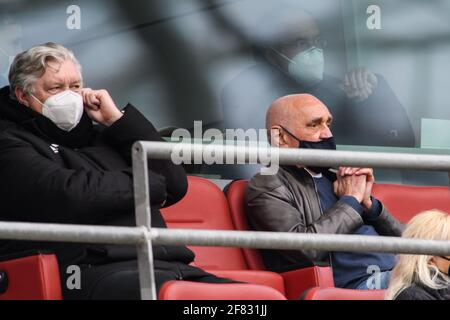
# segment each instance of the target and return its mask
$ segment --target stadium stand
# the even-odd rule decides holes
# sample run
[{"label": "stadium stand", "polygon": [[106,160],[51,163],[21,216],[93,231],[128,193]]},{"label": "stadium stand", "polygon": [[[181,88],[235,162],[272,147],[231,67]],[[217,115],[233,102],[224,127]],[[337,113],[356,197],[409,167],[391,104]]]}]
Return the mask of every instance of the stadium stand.
[{"label": "stadium stand", "polygon": [[[255,284],[248,287],[250,291],[245,295],[238,296],[233,286],[242,284],[226,284],[226,290],[209,290],[208,286],[218,284],[204,284],[181,281],[167,283],[160,293],[160,299],[194,299],[219,298],[230,299],[229,295],[237,299],[245,298],[254,299],[297,299],[301,297],[306,300],[316,299],[339,300],[351,299],[358,300],[382,298],[382,292],[363,293],[352,290],[334,288],[331,268],[327,266],[312,266],[279,274],[265,270],[262,260],[257,250],[236,248],[210,247],[191,247],[196,254],[195,265],[220,276]],[[189,189],[184,199],[178,203],[162,210],[164,216],[170,228],[208,229],[219,230],[249,230],[245,214],[245,191],[248,181],[240,180],[232,182],[226,189],[226,196],[218,186],[206,179],[190,176],[189,181]],[[28,252],[24,254],[0,258],[0,300],[62,300],[60,277],[56,257],[50,253]],[[400,221],[405,222],[420,211],[434,208],[450,212],[450,190],[446,187],[423,187],[400,185],[377,184],[374,188],[374,196],[381,200]],[[251,292],[257,292],[261,295],[252,296]],[[262,286],[264,290],[251,291]],[[211,292],[223,296],[211,296]]]}]

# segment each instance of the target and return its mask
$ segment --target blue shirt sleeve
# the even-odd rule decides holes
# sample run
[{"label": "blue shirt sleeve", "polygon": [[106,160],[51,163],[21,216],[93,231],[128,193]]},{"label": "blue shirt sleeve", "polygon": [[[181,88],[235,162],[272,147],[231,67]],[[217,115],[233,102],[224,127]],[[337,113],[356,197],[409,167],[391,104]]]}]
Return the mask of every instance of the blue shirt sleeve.
[{"label": "blue shirt sleeve", "polygon": [[339,199],[344,202],[350,206],[362,216],[364,212],[364,207],[359,203],[355,197],[351,196],[343,196]]}]

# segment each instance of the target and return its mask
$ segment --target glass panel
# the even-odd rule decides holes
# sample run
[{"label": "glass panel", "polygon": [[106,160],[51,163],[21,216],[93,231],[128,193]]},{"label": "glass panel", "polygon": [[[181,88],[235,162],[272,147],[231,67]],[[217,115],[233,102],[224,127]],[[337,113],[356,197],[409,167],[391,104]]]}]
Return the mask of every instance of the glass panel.
[{"label": "glass panel", "polygon": [[[0,86],[8,84],[7,75],[12,56],[36,44],[51,41],[60,43],[73,50],[83,66],[83,76],[87,87],[108,89],[118,105],[134,104],[169,138],[175,128],[186,128],[192,137],[201,142],[207,129],[218,129],[223,133],[222,140],[249,140],[267,145],[267,134],[257,131],[266,127],[266,110],[276,98],[291,94],[311,93],[323,101],[335,118],[332,130],[340,149],[450,154],[450,98],[446,79],[450,73],[450,1],[370,0],[154,0],[115,1],[107,0],[79,0],[74,8],[65,2],[53,0],[29,1],[1,1],[0,10]],[[448,184],[448,173],[377,170],[378,181],[421,184]],[[191,173],[208,175],[230,179],[251,177],[260,168],[252,166],[198,166],[188,166]],[[245,129],[239,136],[226,134],[226,129]],[[201,122],[195,131],[195,120]]]}]

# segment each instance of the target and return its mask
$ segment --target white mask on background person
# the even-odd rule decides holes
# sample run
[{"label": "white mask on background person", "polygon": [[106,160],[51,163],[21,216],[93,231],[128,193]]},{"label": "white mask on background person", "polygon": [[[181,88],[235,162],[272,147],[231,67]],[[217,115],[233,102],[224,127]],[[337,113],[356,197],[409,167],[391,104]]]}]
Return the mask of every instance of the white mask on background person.
[{"label": "white mask on background person", "polygon": [[82,117],[84,108],[82,96],[77,93],[70,90],[68,90],[52,96],[43,103],[32,94],[30,95],[39,102],[43,106],[42,110],[42,114],[56,124],[56,126],[65,131],[69,132],[78,125]]},{"label": "white mask on background person", "polygon": [[272,48],[278,54],[289,62],[288,67],[288,72],[290,76],[298,82],[307,85],[315,85],[323,80],[324,68],[324,54],[322,49],[315,47],[311,47],[311,48],[298,54],[291,59],[282,53],[277,50]]}]

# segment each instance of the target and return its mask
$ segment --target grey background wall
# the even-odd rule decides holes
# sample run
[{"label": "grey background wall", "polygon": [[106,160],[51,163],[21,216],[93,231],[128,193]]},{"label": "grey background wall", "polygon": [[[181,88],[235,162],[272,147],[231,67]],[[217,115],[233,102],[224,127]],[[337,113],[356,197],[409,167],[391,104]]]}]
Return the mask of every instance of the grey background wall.
[{"label": "grey background wall", "polygon": [[[264,17],[283,5],[307,10],[317,19],[324,37],[329,44],[325,54],[327,73],[340,78],[353,66],[364,65],[385,77],[405,108],[411,120],[417,141],[432,136],[431,141],[440,141],[434,150],[417,148],[416,152],[439,152],[450,153],[450,137],[445,137],[445,127],[450,125],[450,97],[448,93],[450,68],[450,1],[444,0],[417,1],[411,0],[357,0],[215,0],[141,0],[125,1],[95,0],[61,1],[57,0],[13,1],[2,0],[0,4],[1,12],[16,21],[21,27],[17,33],[16,48],[26,49],[35,44],[51,41],[66,45],[74,51],[83,66],[85,84],[90,87],[108,89],[118,104],[123,106],[130,101],[160,128],[171,126],[192,128],[194,121],[202,120],[206,127],[219,127],[223,117],[223,108],[220,96],[224,86],[241,72],[255,64],[252,47],[265,33]],[[380,172],[384,180],[422,184],[448,184],[447,174]],[[366,28],[367,8],[371,4],[379,5],[382,10],[382,30],[371,31]],[[77,5],[81,10],[81,30],[67,28],[67,20],[72,14],[65,12],[70,5]],[[423,119],[440,119],[439,125],[427,127],[430,132],[423,132]],[[8,45],[9,37],[0,32],[0,48]]]}]

